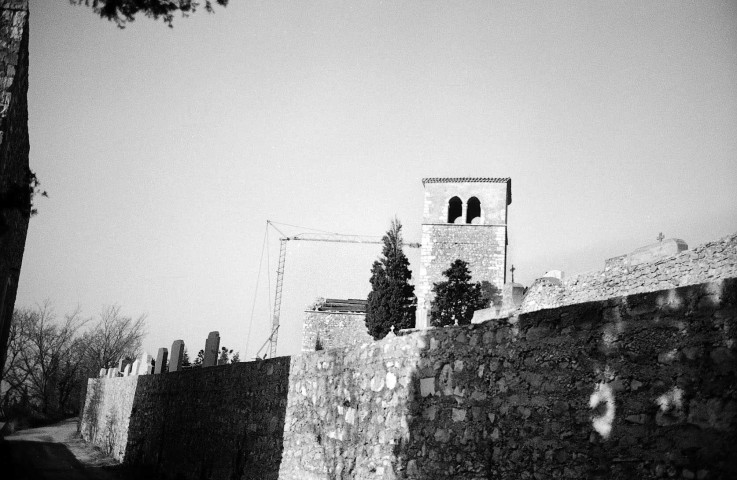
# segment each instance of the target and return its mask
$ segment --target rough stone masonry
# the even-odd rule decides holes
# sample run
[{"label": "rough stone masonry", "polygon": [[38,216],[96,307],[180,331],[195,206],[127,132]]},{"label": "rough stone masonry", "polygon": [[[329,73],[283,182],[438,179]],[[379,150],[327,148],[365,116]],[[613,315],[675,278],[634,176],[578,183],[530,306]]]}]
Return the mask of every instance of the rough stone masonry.
[{"label": "rough stone masonry", "polygon": [[[83,437],[105,447],[127,463],[152,466],[170,478],[337,479],[423,479],[666,478],[737,479],[737,278],[726,279],[534,311],[477,325],[421,330],[354,347],[327,350],[294,357],[205,368],[159,375],[91,380],[82,426]],[[706,258],[705,262],[724,262],[724,257]]]},{"label": "rough stone masonry", "polygon": [[27,95],[28,83],[28,0],[0,0],[0,371],[4,365],[10,328],[23,256],[30,212],[29,183],[30,179]]}]

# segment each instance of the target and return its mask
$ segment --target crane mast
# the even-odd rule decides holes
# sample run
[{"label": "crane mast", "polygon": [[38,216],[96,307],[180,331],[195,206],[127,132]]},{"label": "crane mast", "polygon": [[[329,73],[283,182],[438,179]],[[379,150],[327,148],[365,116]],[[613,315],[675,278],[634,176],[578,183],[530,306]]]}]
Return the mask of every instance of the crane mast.
[{"label": "crane mast", "polygon": [[[268,358],[273,358],[276,354],[280,316],[286,255],[286,248],[287,242],[292,240],[319,242],[349,243],[370,244],[382,244],[381,237],[372,236],[348,235],[333,233],[302,233],[291,237],[286,235],[274,225],[272,221],[267,220],[267,229],[269,225],[281,235],[280,240],[279,258],[277,268],[276,288],[274,300],[274,306],[272,318],[271,333],[266,341],[256,354],[257,358],[262,349],[268,344]],[[422,244],[415,242],[403,242],[402,245],[412,248],[419,248]]]}]

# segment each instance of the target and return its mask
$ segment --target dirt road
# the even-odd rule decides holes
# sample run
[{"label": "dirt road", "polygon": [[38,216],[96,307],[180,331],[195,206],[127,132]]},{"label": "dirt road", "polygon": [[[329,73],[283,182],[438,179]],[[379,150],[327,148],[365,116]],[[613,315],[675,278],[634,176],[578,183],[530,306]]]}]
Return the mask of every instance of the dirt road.
[{"label": "dirt road", "polygon": [[73,419],[50,426],[19,431],[0,440],[0,478],[14,480],[125,480],[152,478],[145,472],[122,467],[114,460],[106,456],[99,450],[85,443],[77,433],[77,420]]}]

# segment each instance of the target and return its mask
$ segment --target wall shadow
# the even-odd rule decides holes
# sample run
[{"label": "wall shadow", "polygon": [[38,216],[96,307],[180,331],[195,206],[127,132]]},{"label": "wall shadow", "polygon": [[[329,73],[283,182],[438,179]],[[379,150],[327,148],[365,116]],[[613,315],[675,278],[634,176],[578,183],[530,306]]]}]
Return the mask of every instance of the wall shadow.
[{"label": "wall shadow", "polygon": [[392,478],[422,479],[613,478],[737,478],[737,309],[737,279],[721,281],[531,312],[505,322],[437,329],[413,333],[406,342],[421,345],[416,367],[412,372],[408,402],[403,408],[409,423],[409,435],[394,440]]},{"label": "wall shadow", "polygon": [[301,356],[139,377],[128,430],[125,464],[151,466],[160,477],[173,479],[232,478],[300,480],[395,479],[640,478],[737,478],[737,288],[737,278],[721,281],[531,312],[513,318],[476,325],[432,329],[401,335],[353,348],[324,350]]},{"label": "wall shadow", "polygon": [[131,413],[124,464],[150,467],[162,479],[197,479],[220,478],[277,480],[281,462],[290,364],[290,356],[273,359],[186,370],[158,375],[139,376]]},{"label": "wall shadow", "polygon": [[48,478],[63,480],[132,480],[136,479],[147,480],[156,478],[153,473],[145,469],[127,467],[120,465],[96,467],[86,466],[80,462],[67,447],[59,443],[32,441],[12,441],[0,440],[0,468],[3,478],[18,480],[34,480]]}]

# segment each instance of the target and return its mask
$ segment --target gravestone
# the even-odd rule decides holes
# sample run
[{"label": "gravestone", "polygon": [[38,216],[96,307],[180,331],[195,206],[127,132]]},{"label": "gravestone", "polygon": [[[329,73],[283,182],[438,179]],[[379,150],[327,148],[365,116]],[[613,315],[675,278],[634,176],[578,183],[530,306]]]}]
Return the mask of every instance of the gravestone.
[{"label": "gravestone", "polygon": [[123,377],[127,377],[131,375],[131,372],[132,364],[128,363],[130,364],[127,364],[123,373]]},{"label": "gravestone", "polygon": [[169,364],[169,372],[173,372],[180,371],[183,359],[184,348],[184,344],[183,340],[177,340],[173,342],[171,349],[171,356]]},{"label": "gravestone", "polygon": [[140,366],[140,361],[141,360],[137,359],[133,362],[131,370],[131,375],[137,375],[139,374]]},{"label": "gravestone", "polygon": [[107,376],[107,369],[103,368],[101,368],[99,373],[98,377],[103,378]]},{"label": "gravestone", "polygon": [[209,333],[206,343],[203,363],[203,367],[215,366],[217,364],[218,354],[219,356],[220,341],[219,332],[215,331]]},{"label": "gravestone", "polygon": [[144,375],[152,373],[150,368],[152,357],[147,353],[142,353],[141,360],[139,366],[138,375]]},{"label": "gravestone", "polygon": [[166,373],[166,365],[168,354],[168,349],[161,347],[163,348],[159,348],[155,366],[154,374]]}]

